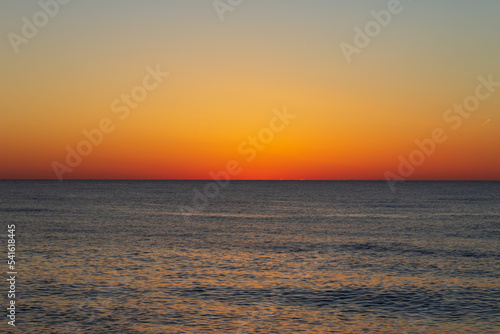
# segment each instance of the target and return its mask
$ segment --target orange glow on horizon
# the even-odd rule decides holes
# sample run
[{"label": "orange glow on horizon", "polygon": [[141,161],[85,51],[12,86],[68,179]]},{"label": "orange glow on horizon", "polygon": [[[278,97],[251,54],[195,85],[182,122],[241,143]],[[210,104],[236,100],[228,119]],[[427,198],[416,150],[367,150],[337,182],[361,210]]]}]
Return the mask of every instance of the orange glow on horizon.
[{"label": "orange glow on horizon", "polygon": [[[54,20],[16,54],[6,38],[2,41],[5,51],[1,85],[0,154],[0,179],[133,179],[210,179],[210,172],[223,171],[228,161],[236,160],[243,170],[232,179],[349,180],[384,180],[387,172],[400,174],[401,158],[409,160],[419,148],[416,142],[431,138],[434,129],[442,128],[447,136],[405,180],[500,180],[499,120],[500,90],[495,82],[500,81],[498,66],[500,50],[493,41],[500,26],[493,10],[484,12],[479,24],[463,26],[430,13],[422,25],[418,13],[428,9],[424,3],[413,4],[414,10],[404,12],[405,18],[384,31],[348,63],[338,45],[352,37],[352,28],[364,20],[358,13],[369,13],[372,8],[368,3],[345,5],[335,2],[306,6],[268,13],[277,4],[255,4],[253,9],[240,10],[228,21],[220,22],[215,14],[195,10],[187,3],[157,3],[150,7],[131,4],[118,7],[103,4],[99,11],[88,4],[66,6],[62,22]],[[104,119],[113,130],[96,137],[88,155],[84,142],[90,140],[83,132],[97,130]],[[468,98],[479,92],[481,98],[473,112],[446,112],[456,104],[476,103]],[[296,116],[282,128],[279,122],[271,124],[275,109],[284,110]],[[20,27],[16,16],[5,18],[5,25],[15,31]],[[85,152],[68,164],[68,148],[77,152],[79,147]],[[19,4],[3,5],[14,13],[23,13]],[[87,25],[96,15],[100,18],[92,28]],[[265,142],[249,143],[260,134]],[[295,19],[304,14],[304,24]],[[280,131],[265,132],[272,126]]]}]

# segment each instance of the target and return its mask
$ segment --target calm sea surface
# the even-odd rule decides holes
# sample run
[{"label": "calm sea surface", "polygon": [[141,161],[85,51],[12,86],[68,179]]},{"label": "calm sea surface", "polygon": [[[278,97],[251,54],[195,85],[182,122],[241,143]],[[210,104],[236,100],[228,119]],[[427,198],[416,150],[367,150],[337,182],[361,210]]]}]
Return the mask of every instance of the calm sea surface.
[{"label": "calm sea surface", "polygon": [[[394,195],[385,182],[299,182],[233,181],[215,197],[216,187],[208,186],[212,198],[197,198],[198,208],[193,207],[194,187],[203,193],[206,181],[0,181],[0,214],[3,229],[1,242],[6,256],[7,224],[16,224],[18,273],[16,301],[17,308],[16,329],[11,333],[500,333],[500,182],[405,182]],[[10,331],[5,314],[0,331]],[[185,215],[179,206],[192,206]],[[8,305],[3,293],[4,308]]]}]

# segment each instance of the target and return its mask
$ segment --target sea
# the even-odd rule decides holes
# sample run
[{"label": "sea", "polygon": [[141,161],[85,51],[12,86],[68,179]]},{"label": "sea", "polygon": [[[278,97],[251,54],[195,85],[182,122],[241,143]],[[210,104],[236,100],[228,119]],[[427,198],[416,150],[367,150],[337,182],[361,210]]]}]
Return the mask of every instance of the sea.
[{"label": "sea", "polygon": [[[60,181],[0,180],[0,216],[2,223],[3,275],[3,320],[0,326],[0,333],[355,333],[500,333],[500,182],[446,182],[408,181],[398,184],[394,193],[384,181],[198,181]],[[8,324],[7,229],[12,223],[15,227],[16,253],[15,327]]]}]

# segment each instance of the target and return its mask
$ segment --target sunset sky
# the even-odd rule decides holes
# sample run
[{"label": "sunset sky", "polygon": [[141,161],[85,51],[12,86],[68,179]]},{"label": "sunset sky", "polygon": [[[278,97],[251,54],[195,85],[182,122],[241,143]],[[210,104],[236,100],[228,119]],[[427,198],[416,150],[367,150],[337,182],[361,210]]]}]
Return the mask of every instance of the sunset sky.
[{"label": "sunset sky", "polygon": [[[69,168],[61,176],[65,179],[209,179],[210,173],[225,170],[229,160],[238,162],[241,170],[233,179],[384,179],[387,171],[398,173],[401,158],[408,159],[418,147],[415,141],[432,138],[433,129],[442,128],[446,137],[407,178],[415,180],[457,179],[500,180],[500,84],[484,87],[484,80],[500,81],[500,0],[412,0],[402,0],[387,24],[371,35],[369,45],[352,54],[349,62],[341,48],[342,42],[355,47],[355,28],[365,29],[367,22],[376,22],[372,12],[388,11],[391,1],[245,0],[223,13],[218,13],[211,0],[73,1],[63,5],[51,0],[42,0],[52,12],[48,16],[37,1],[1,1],[0,6],[1,37],[0,106],[0,179],[58,179],[54,166]],[[68,166],[68,150],[86,149],[84,130],[98,129],[104,120],[108,131],[86,156]],[[468,119],[446,110],[475,99],[480,102]],[[269,134],[270,121],[283,126],[256,149],[250,143],[249,137]],[[121,100],[133,92],[142,99],[132,108]],[[282,122],[273,119],[285,111],[295,117]],[[252,160],[249,152],[253,149],[257,152]],[[482,98],[473,98],[479,91]]]}]

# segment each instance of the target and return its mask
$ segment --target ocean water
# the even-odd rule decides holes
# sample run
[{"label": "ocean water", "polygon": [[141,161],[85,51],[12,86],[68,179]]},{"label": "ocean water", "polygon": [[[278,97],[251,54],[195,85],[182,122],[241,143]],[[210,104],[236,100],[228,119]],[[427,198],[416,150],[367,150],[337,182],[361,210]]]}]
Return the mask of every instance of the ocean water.
[{"label": "ocean water", "polygon": [[[207,181],[0,181],[0,215],[5,231],[8,224],[16,224],[17,247],[16,328],[9,328],[5,317],[0,332],[25,333],[500,333],[500,182],[404,182],[393,195],[385,182],[233,181],[223,189],[209,188],[212,198],[198,199],[199,206],[183,214],[182,206],[193,206],[194,188],[202,192]],[[6,230],[1,242],[6,250]]]}]

